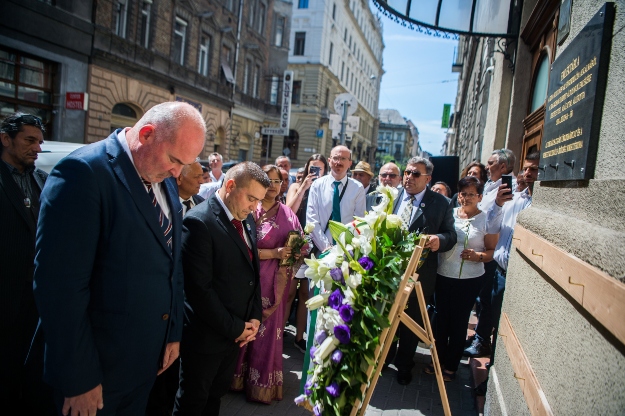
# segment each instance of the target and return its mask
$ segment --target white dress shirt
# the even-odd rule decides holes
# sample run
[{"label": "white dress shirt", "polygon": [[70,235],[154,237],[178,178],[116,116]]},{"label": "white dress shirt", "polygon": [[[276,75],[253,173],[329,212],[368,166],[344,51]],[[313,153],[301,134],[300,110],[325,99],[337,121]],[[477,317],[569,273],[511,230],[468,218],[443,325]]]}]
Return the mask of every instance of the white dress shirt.
[{"label": "white dress shirt", "polygon": [[[457,235],[457,242],[452,250],[438,254],[439,263],[437,273],[448,278],[459,278],[461,279],[481,277],[485,271],[483,262],[465,260],[463,264],[460,254],[465,249],[464,244],[468,229],[468,236],[467,249],[472,249],[479,252],[485,251],[485,244],[484,239],[488,233],[487,220],[487,213],[481,212],[470,219],[463,219],[458,216],[458,212],[459,208],[454,208],[453,212],[454,220],[454,225]],[[462,264],[462,275],[460,275],[460,268]]]},{"label": "white dress shirt", "polygon": [[[167,200],[162,188],[162,183],[152,183],[151,185],[158,203],[160,206],[163,212],[170,222],[171,224],[172,217],[170,208],[167,202]],[[136,168],[133,157],[130,151],[125,134],[127,129],[123,129],[117,136],[119,142],[124,150],[128,156],[139,177],[142,178]],[[142,184],[147,194],[148,191],[147,186],[143,183],[143,179]]]},{"label": "white dress shirt", "polygon": [[[410,225],[414,219],[417,212],[418,212],[418,208],[428,188],[424,188],[420,193],[414,195],[415,198],[413,202],[413,207],[411,217],[409,223]],[[404,191],[405,192],[399,191],[401,192],[399,196],[401,199],[401,201],[397,207],[395,214],[401,216],[405,208],[409,203],[411,195]]]},{"label": "white dress shirt", "polygon": [[[332,245],[332,237],[329,228],[325,229],[331,217],[333,205],[335,177],[331,174],[322,177],[314,181],[309,191],[306,219],[308,223],[314,224],[315,227],[311,235],[316,247],[323,251]],[[364,217],[366,203],[364,189],[361,183],[346,176],[340,180],[339,191],[341,194],[345,186],[347,187],[340,203],[341,213],[341,222],[345,224],[352,222],[354,216]]]},{"label": "white dress shirt", "polygon": [[[218,200],[225,212],[227,216],[229,221],[233,221],[234,217],[229,210],[220,196],[219,193],[215,193]],[[243,234],[247,245],[250,249],[252,247],[251,242],[249,239],[248,233],[244,231]],[[243,228],[247,228],[248,226],[245,220],[243,221],[242,222]],[[249,227],[248,230],[249,232]]]},{"label": "white dress shirt", "polygon": [[522,192],[514,193],[512,202],[506,202],[502,208],[502,219],[499,238],[494,254],[494,259],[502,269],[507,270],[509,255],[514,229],[518,214],[523,210],[531,206],[531,196],[528,188]]},{"label": "white dress shirt", "polygon": [[[179,199],[183,209],[183,216],[192,208],[196,205],[193,199],[193,197],[190,197],[187,199],[186,200],[180,197],[179,198]],[[190,203],[190,208],[187,208],[187,205],[184,203],[187,201],[191,202]]]},{"label": "white dress shirt", "polygon": [[220,179],[216,179],[216,178],[213,174],[212,169],[209,174],[210,178],[211,178],[212,182],[217,182],[220,186],[223,182],[225,177],[225,174],[222,170],[221,174]]},{"label": "white dress shirt", "polygon": [[207,199],[215,193],[221,187],[221,183],[219,182],[211,182],[207,183],[204,183],[200,185],[200,189],[198,193],[198,195],[205,199]]}]

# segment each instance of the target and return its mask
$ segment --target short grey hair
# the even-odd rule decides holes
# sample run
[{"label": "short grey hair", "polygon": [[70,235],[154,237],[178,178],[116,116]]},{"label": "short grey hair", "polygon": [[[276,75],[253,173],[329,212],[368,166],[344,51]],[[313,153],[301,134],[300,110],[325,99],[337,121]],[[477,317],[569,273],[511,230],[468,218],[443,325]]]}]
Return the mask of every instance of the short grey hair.
[{"label": "short grey hair", "polygon": [[246,187],[251,180],[253,180],[261,184],[264,188],[268,188],[270,185],[270,181],[266,173],[256,163],[247,161],[239,163],[230,168],[225,174],[224,185],[228,180],[233,179],[238,187]]},{"label": "short grey hair", "polygon": [[160,140],[164,140],[173,141],[177,132],[185,127],[189,121],[194,122],[203,129],[206,134],[206,124],[200,112],[192,106],[186,103],[172,101],[174,102],[166,102],[158,104],[149,109],[135,125],[134,127],[137,131],[146,125],[151,124],[158,128],[158,136]]},{"label": "short grey hair", "polygon": [[278,162],[278,160],[282,159],[286,159],[290,165],[291,163],[291,161],[289,157],[284,155],[280,156],[278,156],[275,160],[276,165]]},{"label": "short grey hair", "polygon": [[426,168],[426,174],[430,176],[433,172],[434,166],[429,159],[428,159],[421,157],[416,156],[408,160],[407,165],[414,164],[423,164]]},{"label": "short grey hair", "polygon": [[493,151],[492,154],[496,156],[499,163],[506,163],[506,173],[512,172],[514,167],[516,163],[516,158],[514,154],[511,150],[503,148],[505,149],[498,149]]},{"label": "short grey hair", "polygon": [[223,163],[223,159],[222,155],[216,152],[209,154],[209,160],[211,156],[212,157],[218,157]]}]

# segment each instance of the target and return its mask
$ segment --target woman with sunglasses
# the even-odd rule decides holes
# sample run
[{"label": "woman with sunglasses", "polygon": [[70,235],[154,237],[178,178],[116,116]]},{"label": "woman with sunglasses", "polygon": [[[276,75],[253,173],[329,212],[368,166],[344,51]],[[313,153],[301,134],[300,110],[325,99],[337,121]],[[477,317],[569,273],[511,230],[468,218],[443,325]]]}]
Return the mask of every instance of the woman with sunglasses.
[{"label": "woman with sunglasses", "polygon": [[[434,295],[437,313],[434,328],[437,352],[443,368],[443,379],[448,382],[454,379],[462,356],[467,334],[467,325],[473,305],[481,287],[484,276],[484,263],[491,260],[499,235],[487,233],[487,213],[480,211],[477,205],[482,199],[484,184],[477,178],[468,175],[458,182],[458,197],[459,207],[453,209],[454,225],[457,236],[457,242],[453,249],[439,254],[439,261],[435,291]],[[430,375],[435,371],[431,365],[423,370]]]},{"label": "woman with sunglasses", "polygon": [[283,396],[282,387],[282,378],[283,326],[286,312],[289,289],[294,272],[300,266],[280,266],[281,261],[289,258],[292,251],[291,247],[286,246],[290,231],[302,232],[298,219],[290,208],[276,200],[283,180],[279,168],[274,165],[267,165],[262,168],[269,178],[270,186],[253,215],[256,221],[258,255],[260,260],[260,281],[263,317],[256,339],[241,349],[232,385],[233,390],[245,390],[247,399],[268,404],[275,400],[281,400]]}]

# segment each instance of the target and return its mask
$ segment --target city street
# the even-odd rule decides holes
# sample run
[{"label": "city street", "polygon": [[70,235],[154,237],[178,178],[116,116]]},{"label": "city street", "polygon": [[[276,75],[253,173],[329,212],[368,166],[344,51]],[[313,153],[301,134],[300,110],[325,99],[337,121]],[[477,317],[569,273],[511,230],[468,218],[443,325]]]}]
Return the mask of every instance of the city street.
[{"label": "city street", "polygon": [[[365,416],[415,416],[444,415],[435,376],[423,374],[422,369],[430,360],[429,351],[419,347],[415,356],[417,364],[413,371],[413,382],[406,386],[398,385],[395,376],[396,369],[392,365],[382,373],[377,385],[376,390]],[[294,334],[294,326],[287,326],[284,344],[284,377],[283,400],[269,405],[247,402],[243,393],[230,393],[222,399],[222,415],[227,416],[282,415],[308,415],[313,414],[293,403],[294,398],[299,395],[299,387],[302,374],[303,354],[293,346]],[[463,416],[478,416],[471,390],[472,383],[470,368],[466,359],[462,360],[456,380],[446,383],[446,387],[452,414]]]}]

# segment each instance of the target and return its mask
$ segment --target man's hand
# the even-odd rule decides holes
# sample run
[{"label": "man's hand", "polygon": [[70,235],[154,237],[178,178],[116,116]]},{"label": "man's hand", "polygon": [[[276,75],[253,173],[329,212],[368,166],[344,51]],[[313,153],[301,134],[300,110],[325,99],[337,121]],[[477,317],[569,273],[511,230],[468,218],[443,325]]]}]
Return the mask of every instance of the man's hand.
[{"label": "man's hand", "polygon": [[428,235],[428,240],[425,245],[425,248],[430,249],[430,251],[435,252],[440,248],[440,241],[438,236],[436,235]]},{"label": "man's hand", "polygon": [[180,343],[178,342],[167,343],[161,367],[157,373],[157,376],[167,370],[175,360],[179,357],[179,353]]},{"label": "man's hand", "polygon": [[509,188],[504,184],[503,184],[499,186],[495,202],[499,207],[502,207],[504,203],[512,200],[513,199],[512,194],[512,190]]},{"label": "man's hand", "polygon": [[235,339],[235,343],[242,342],[240,341],[245,341],[249,336],[255,334],[253,326],[251,322],[245,322],[245,328],[241,335],[239,337]]},{"label": "man's hand", "polygon": [[[255,340],[256,338],[257,333],[260,326],[260,321],[259,321],[255,319],[251,319],[249,323],[250,324],[252,325],[253,333],[240,343],[239,346],[242,347],[249,343],[250,342]],[[248,324],[247,322],[246,325]]]},{"label": "man's hand", "polygon": [[62,409],[62,414],[66,416],[70,414],[70,408],[71,410],[71,416],[95,416],[97,411],[103,409],[102,385],[100,384],[91,390],[78,396],[70,397],[65,397]]}]

